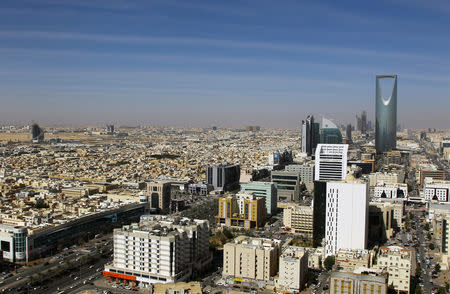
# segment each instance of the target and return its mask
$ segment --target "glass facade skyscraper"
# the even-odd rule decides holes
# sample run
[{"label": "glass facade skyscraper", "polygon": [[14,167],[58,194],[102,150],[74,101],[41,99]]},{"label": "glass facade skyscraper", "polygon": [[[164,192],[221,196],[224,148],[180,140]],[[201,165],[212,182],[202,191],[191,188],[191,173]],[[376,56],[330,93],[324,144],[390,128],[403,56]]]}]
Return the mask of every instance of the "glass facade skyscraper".
[{"label": "glass facade skyscraper", "polygon": [[[377,153],[381,153],[390,151],[396,148],[396,138],[397,116],[397,75],[376,75],[376,107],[375,144]],[[393,84],[390,96],[386,99],[381,90],[380,80],[386,78],[393,79]]]}]

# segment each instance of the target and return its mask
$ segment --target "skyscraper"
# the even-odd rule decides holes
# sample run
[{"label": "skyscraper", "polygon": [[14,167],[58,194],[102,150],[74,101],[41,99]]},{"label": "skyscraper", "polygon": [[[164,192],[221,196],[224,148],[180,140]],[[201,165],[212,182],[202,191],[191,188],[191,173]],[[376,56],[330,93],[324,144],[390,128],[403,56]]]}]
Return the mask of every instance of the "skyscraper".
[{"label": "skyscraper", "polygon": [[346,136],[347,142],[351,142],[352,140],[352,128],[351,124],[348,124],[346,128]]},{"label": "skyscraper", "polygon": [[306,120],[302,120],[302,152],[306,153],[308,157],[315,153],[315,149],[319,141],[319,125],[318,123],[314,123],[314,118],[312,115],[308,115]]},{"label": "skyscraper", "polygon": [[368,184],[363,182],[359,182],[355,180],[350,180],[345,182],[327,182],[326,187],[327,191],[326,195],[326,224],[325,235],[326,243],[325,247],[326,255],[335,255],[339,249],[365,249],[367,244],[368,224]]},{"label": "skyscraper", "polygon": [[317,147],[315,157],[315,181],[340,181],[345,179],[347,170],[347,160],[348,144],[319,144]]},{"label": "skyscraper", "polygon": [[207,166],[206,169],[206,176],[207,184],[212,185],[215,190],[222,191],[230,191],[239,188],[240,172],[240,166],[237,164],[233,165],[229,164],[223,164],[225,165],[219,164],[221,165]]},{"label": "skyscraper", "polygon": [[364,134],[366,133],[367,129],[367,116],[366,111],[363,111],[361,115],[361,133]]},{"label": "skyscraper", "polygon": [[327,144],[342,144],[342,135],[339,129],[331,120],[324,118],[322,120],[322,129],[320,129],[320,143]]},{"label": "skyscraper", "polygon": [[[397,75],[376,75],[376,108],[375,137],[376,153],[381,153],[390,151],[396,148],[396,138],[397,116]],[[393,79],[393,84],[390,96],[386,99],[382,92],[380,84],[380,80],[386,78]]]},{"label": "skyscraper", "polygon": [[41,128],[40,128],[38,124],[34,123],[33,125],[32,123],[31,129],[32,141],[35,142],[42,142],[44,139],[44,130]]}]

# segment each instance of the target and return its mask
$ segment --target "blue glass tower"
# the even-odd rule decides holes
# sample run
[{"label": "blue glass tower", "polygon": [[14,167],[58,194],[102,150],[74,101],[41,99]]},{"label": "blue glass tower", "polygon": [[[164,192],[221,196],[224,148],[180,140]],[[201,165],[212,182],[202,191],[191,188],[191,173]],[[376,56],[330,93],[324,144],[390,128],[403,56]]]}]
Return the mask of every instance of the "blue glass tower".
[{"label": "blue glass tower", "polygon": [[[376,75],[376,110],[375,141],[376,152],[379,153],[390,151],[396,148],[396,139],[397,117],[397,75]],[[384,79],[386,78],[393,79],[393,85],[390,95],[387,100],[382,92],[380,84],[380,79]]]}]

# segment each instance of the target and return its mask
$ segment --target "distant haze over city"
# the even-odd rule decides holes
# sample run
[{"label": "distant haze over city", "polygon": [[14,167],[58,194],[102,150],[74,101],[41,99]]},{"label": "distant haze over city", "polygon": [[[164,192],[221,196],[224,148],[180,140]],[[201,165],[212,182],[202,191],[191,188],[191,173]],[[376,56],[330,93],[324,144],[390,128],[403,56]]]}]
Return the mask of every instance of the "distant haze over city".
[{"label": "distant haze over city", "polygon": [[248,125],[271,127],[296,128],[309,113],[329,118],[338,124],[355,124],[355,116],[366,110],[370,121],[375,122],[375,75],[380,74],[398,74],[398,123],[405,128],[448,128],[450,103],[450,40],[447,35],[450,24],[450,2],[440,0],[432,1],[385,0],[381,1],[285,1],[281,2],[257,1],[169,1],[5,0],[0,2],[0,123],[27,123],[35,121],[42,125],[124,124],[130,125],[211,126],[238,127]]}]

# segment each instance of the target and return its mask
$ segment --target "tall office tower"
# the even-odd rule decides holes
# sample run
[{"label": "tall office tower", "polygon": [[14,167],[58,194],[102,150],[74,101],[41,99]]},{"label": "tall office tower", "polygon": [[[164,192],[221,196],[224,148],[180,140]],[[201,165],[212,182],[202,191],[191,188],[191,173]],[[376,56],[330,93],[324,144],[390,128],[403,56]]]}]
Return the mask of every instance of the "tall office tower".
[{"label": "tall office tower", "polygon": [[207,184],[212,185],[215,190],[222,191],[230,191],[239,188],[240,172],[240,166],[236,164],[235,165],[227,164],[224,165],[220,164],[221,165],[210,166],[206,167],[206,176]]},{"label": "tall office tower", "polygon": [[202,270],[210,263],[212,259],[208,249],[209,243],[209,223],[205,220],[193,220],[186,218],[177,218],[155,215],[142,216],[140,222],[114,229],[114,258],[113,262],[105,265],[104,275],[111,279],[122,279],[132,284],[145,288],[151,287],[152,283],[168,283],[189,280],[193,272]]},{"label": "tall office tower", "polygon": [[[381,153],[392,150],[396,148],[396,139],[397,117],[397,75],[376,75],[376,111],[375,134],[376,153]],[[389,97],[386,99],[381,90],[380,80],[385,78],[393,79],[393,86]]]},{"label": "tall office tower", "polygon": [[315,157],[315,181],[337,181],[344,180],[346,176],[347,168],[347,160],[348,144],[319,144],[317,147]]},{"label": "tall office tower", "polygon": [[342,142],[342,135],[340,131],[336,125],[330,120],[323,118],[322,121],[322,127],[320,130],[320,143],[325,144],[341,144]]},{"label": "tall office tower", "polygon": [[314,181],[314,187],[313,210],[313,246],[316,247],[322,246],[322,242],[325,237],[326,201],[326,182],[322,181]]},{"label": "tall office tower", "polygon": [[38,124],[34,124],[31,126],[31,130],[32,140],[34,142],[40,142],[44,141],[44,130],[41,128],[40,128]]},{"label": "tall office tower", "polygon": [[366,249],[368,230],[368,209],[369,191],[368,184],[362,181],[349,180],[344,182],[327,182],[326,213],[326,224],[325,233],[326,237],[325,251],[327,256],[336,254],[339,249]]},{"label": "tall office tower", "polygon": [[346,128],[346,138],[347,142],[351,142],[352,140],[352,128],[351,124],[348,124]]},{"label": "tall office tower", "polygon": [[113,135],[114,133],[114,125],[110,124],[112,125],[107,125],[106,127],[108,136],[109,135]]},{"label": "tall office tower", "polygon": [[314,122],[314,118],[312,115],[308,115],[306,120],[302,120],[302,152],[307,153],[307,156],[310,156],[314,154],[314,151],[319,141],[319,124]]},{"label": "tall office tower", "polygon": [[170,208],[171,196],[171,183],[167,181],[152,181],[147,184],[147,192],[149,196],[149,203],[150,209],[158,211],[162,213],[169,213]]},{"label": "tall office tower", "polygon": [[364,134],[366,133],[367,129],[367,116],[366,111],[363,111],[361,115],[361,133]]}]

